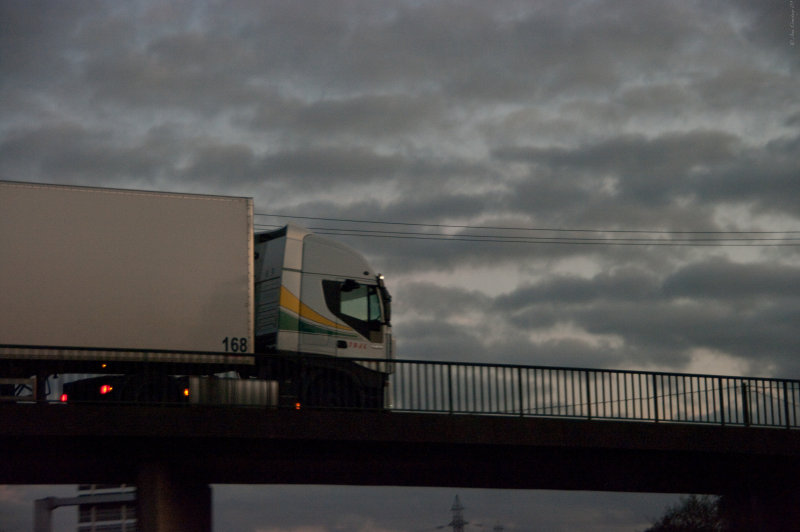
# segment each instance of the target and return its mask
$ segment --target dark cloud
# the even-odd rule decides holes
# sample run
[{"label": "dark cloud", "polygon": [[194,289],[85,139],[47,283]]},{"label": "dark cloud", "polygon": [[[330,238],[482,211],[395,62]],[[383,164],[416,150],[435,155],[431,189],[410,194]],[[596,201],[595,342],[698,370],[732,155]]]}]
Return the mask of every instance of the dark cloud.
[{"label": "dark cloud", "polygon": [[[72,33],[85,17],[87,12],[68,5],[42,0],[27,2],[23,5],[5,2],[0,5],[0,52],[0,66],[4,74],[0,80],[0,85],[5,90],[20,88],[34,80],[41,80],[42,77],[63,76],[70,66],[65,54],[64,44],[72,39]],[[86,2],[81,3],[90,11],[103,12],[102,2]]]},{"label": "dark cloud", "polygon": [[409,135],[429,133],[447,122],[444,116],[446,102],[435,95],[413,96],[401,94],[377,94],[338,99],[326,99],[308,102],[298,98],[284,97],[276,93],[260,103],[255,114],[242,121],[254,129],[268,131],[289,129],[295,132],[295,137],[281,140],[288,142],[303,140],[307,143],[310,139],[323,144],[337,143],[345,139],[352,142],[366,136],[376,141],[400,138]]},{"label": "dark cloud", "polygon": [[230,182],[252,182],[257,174],[257,160],[253,151],[249,146],[242,144],[229,144],[227,145],[210,145],[199,147],[192,153],[192,158],[186,167],[182,170],[183,174],[195,180],[206,181],[214,181],[222,178]]},{"label": "dark cloud", "polygon": [[708,299],[734,302],[739,301],[759,302],[755,298],[774,302],[783,298],[793,299],[800,296],[800,268],[786,265],[764,264],[747,264],[735,263],[725,260],[717,259],[701,263],[691,264],[675,272],[664,281],[663,290],[666,296],[676,298]]},{"label": "dark cloud", "polygon": [[500,159],[527,162],[537,167],[542,166],[555,175],[577,173],[578,175],[568,181],[573,187],[584,182],[600,181],[603,176],[614,180],[614,185],[609,193],[622,203],[627,199],[651,205],[669,204],[679,195],[691,193],[691,172],[699,166],[713,167],[729,161],[738,147],[734,136],[718,131],[692,131],[685,133],[668,133],[653,139],[640,135],[632,135],[613,138],[589,145],[582,145],[567,149],[556,147],[507,148],[497,150],[494,156]]},{"label": "dark cloud", "polygon": [[[609,226],[628,225],[626,218],[614,218],[614,212],[624,212],[632,206],[647,208],[657,227],[661,224],[659,210],[663,208],[675,225],[683,220],[671,212],[676,204],[690,205],[687,212],[705,204],[710,211],[712,205],[738,204],[755,205],[760,210],[786,211],[790,216],[797,213],[797,204],[789,198],[798,197],[800,184],[796,177],[800,167],[790,154],[797,146],[797,138],[780,137],[759,148],[745,147],[734,134],[709,130],[665,134],[653,139],[642,135],[618,137],[572,148],[552,147],[509,147],[495,150],[494,158],[531,165],[532,180],[519,186],[521,191],[530,190],[529,197],[536,201],[533,189],[541,189],[547,203],[577,210],[571,203],[586,205],[605,203],[608,208]],[[551,189],[562,190],[563,199],[548,193]],[[613,205],[621,206],[622,210],[611,209]]]},{"label": "dark cloud", "polygon": [[[453,352],[468,360],[491,360],[529,364],[625,367],[651,367],[665,364],[682,370],[691,362],[697,348],[726,354],[761,375],[797,375],[800,369],[793,355],[796,344],[793,328],[798,312],[797,278],[800,273],[796,268],[737,264],[716,259],[708,263],[691,264],[665,278],[640,269],[626,268],[588,278],[557,276],[510,293],[491,297],[477,291],[451,288],[444,289],[428,284],[408,286],[404,292],[406,308],[414,308],[415,320],[404,322],[405,332],[412,340],[406,347],[415,357],[451,359]],[[565,327],[572,331],[568,336],[551,337],[547,332]]]},{"label": "dark cloud", "polygon": [[92,128],[73,122],[61,122],[34,128],[17,129],[9,131],[0,142],[0,175],[10,179],[77,184],[148,183],[150,187],[161,178],[176,171],[186,140],[175,136],[168,125],[154,128],[141,137],[137,138],[135,144],[127,144],[124,137],[109,124],[104,127]]},{"label": "dark cloud", "polygon": [[318,184],[344,181],[350,184],[383,177],[388,178],[394,176],[404,161],[400,156],[384,155],[362,148],[351,148],[349,149],[317,149],[283,152],[268,156],[260,164],[263,175],[271,177],[310,180]]},{"label": "dark cloud", "polygon": [[535,285],[517,289],[513,293],[500,296],[495,302],[499,308],[521,309],[532,304],[555,303],[575,304],[580,303],[588,304],[598,300],[616,300],[647,303],[654,300],[658,292],[658,279],[650,273],[637,268],[621,268],[612,272],[600,274],[591,279],[553,275],[545,285]]},{"label": "dark cloud", "polygon": [[770,141],[761,149],[745,149],[741,155],[720,168],[718,172],[713,171],[696,185],[697,192],[709,203],[726,202],[751,203],[756,210],[763,213],[783,214],[795,218],[799,212],[797,203],[794,198],[800,197],[800,182],[797,178],[800,173],[800,164],[791,153],[800,148],[800,136],[780,137]]},{"label": "dark cloud", "polygon": [[[797,316],[796,305],[747,311],[742,311],[716,304],[661,304],[650,307],[647,311],[628,305],[599,305],[576,314],[577,322],[589,332],[597,334],[614,335],[624,338],[627,344],[640,351],[642,359],[652,362],[666,362],[683,370],[681,362],[694,349],[703,348],[739,359],[746,368],[760,376],[797,375],[800,369],[793,355],[795,348],[791,323]],[[662,359],[665,354],[671,358]]]}]

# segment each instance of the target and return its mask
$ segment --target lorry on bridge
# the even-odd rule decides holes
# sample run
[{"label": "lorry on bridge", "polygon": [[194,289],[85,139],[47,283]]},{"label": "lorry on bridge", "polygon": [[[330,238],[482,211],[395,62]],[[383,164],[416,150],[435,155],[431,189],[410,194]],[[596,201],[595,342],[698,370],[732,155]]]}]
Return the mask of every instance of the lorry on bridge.
[{"label": "lorry on bridge", "polygon": [[[342,243],[294,225],[256,233],[252,198],[39,184],[0,181],[0,388],[2,396],[14,396],[15,379],[35,379],[40,400],[55,375],[62,375],[63,400],[197,401],[200,395],[212,401],[257,394],[256,402],[294,405],[382,407],[394,350],[390,319],[390,297],[383,280],[360,254]],[[223,388],[219,374],[236,375],[239,379]]]}]

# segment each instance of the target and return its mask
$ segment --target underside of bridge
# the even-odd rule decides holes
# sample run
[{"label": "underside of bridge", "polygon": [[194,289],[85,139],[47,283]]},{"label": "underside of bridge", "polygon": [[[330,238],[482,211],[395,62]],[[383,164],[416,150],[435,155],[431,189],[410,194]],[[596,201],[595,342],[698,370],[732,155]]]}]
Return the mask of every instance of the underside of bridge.
[{"label": "underside of bridge", "polygon": [[[38,484],[53,483],[138,483],[140,509],[146,516],[140,529],[163,532],[182,529],[174,516],[197,519],[195,530],[210,526],[208,483],[380,485],[732,494],[748,502],[764,530],[791,530],[800,523],[800,430],[558,419],[334,411],[148,407],[57,405],[0,405],[0,452],[4,458],[0,466],[0,483]],[[173,525],[163,521],[171,514]]]}]

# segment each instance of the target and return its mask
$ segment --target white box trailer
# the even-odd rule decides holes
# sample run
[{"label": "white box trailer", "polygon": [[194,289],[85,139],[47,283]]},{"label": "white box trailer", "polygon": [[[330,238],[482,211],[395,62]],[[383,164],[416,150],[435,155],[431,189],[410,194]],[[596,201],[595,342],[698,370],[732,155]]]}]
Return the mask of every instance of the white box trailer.
[{"label": "white box trailer", "polygon": [[253,206],[250,198],[182,194],[4,182],[0,186],[0,345],[57,346],[171,351],[252,353],[253,347]]},{"label": "white box trailer", "polygon": [[[282,402],[321,406],[382,406],[394,351],[390,320],[390,297],[382,279],[359,253],[339,243],[294,226],[254,235],[252,199],[246,198],[35,184],[0,181],[0,379],[37,379],[37,397],[45,396],[44,383],[54,374],[99,374],[104,376],[62,381],[66,392],[83,400],[169,401],[193,399],[192,390],[185,386],[185,377],[226,373],[278,383]],[[8,383],[0,385],[0,397],[15,393]],[[235,390],[256,389],[257,383],[239,384]]]}]

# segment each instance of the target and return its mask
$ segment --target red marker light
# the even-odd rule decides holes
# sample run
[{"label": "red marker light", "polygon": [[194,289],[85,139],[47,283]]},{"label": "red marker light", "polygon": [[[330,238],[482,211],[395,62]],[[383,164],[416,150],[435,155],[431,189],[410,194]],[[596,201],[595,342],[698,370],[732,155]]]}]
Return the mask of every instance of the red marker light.
[{"label": "red marker light", "polygon": [[104,395],[110,393],[113,389],[113,387],[109,385],[105,384],[101,385],[99,391],[101,395]]},{"label": "red marker light", "polygon": [[66,394],[62,394],[60,398],[60,401],[63,402],[67,402],[68,400],[68,395]]},{"label": "red marker light", "polygon": [[183,391],[183,395],[187,397],[190,396],[190,390],[189,388],[185,388]]},{"label": "red marker light", "polygon": [[295,410],[301,410],[301,404],[302,403],[299,402],[295,403]]}]

